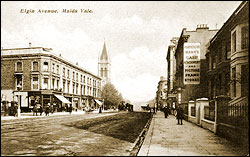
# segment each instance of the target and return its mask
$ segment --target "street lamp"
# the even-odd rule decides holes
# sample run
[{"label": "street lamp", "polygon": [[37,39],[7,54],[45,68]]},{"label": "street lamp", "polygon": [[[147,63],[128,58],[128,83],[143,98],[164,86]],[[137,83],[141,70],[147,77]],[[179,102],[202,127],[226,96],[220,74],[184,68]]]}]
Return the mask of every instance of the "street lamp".
[{"label": "street lamp", "polygon": [[[17,113],[17,117],[20,117],[21,115],[21,96],[19,92],[18,94],[18,106]],[[18,84],[17,86],[17,90],[20,91],[22,87],[21,84]]]}]

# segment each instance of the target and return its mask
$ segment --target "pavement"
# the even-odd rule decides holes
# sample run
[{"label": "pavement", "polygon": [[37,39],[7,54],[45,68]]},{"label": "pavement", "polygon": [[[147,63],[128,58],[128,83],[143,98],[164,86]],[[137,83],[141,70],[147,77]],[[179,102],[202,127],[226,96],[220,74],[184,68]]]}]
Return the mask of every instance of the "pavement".
[{"label": "pavement", "polygon": [[168,118],[164,118],[164,112],[158,111],[153,117],[148,131],[144,141],[137,155],[138,156],[245,156],[249,155],[249,148],[244,148],[244,146],[240,146],[233,143],[217,135],[210,131],[190,122],[183,120],[183,125],[177,125],[177,120],[175,116],[169,114]]},{"label": "pavement", "polygon": [[[33,112],[29,112],[31,113],[21,113],[21,116],[20,117],[8,116],[1,116],[1,120],[9,120],[16,119],[31,118],[37,118],[46,117],[45,113],[41,114],[43,115],[41,117],[39,112],[36,117],[35,115],[34,117]],[[72,115],[81,114],[86,114],[99,113],[99,110],[95,110],[91,112],[79,111],[72,111],[71,115],[72,113]],[[54,112],[52,115],[50,112],[49,116],[67,115],[71,114],[68,112]],[[114,110],[102,110],[102,113],[115,112],[117,111]]]}]

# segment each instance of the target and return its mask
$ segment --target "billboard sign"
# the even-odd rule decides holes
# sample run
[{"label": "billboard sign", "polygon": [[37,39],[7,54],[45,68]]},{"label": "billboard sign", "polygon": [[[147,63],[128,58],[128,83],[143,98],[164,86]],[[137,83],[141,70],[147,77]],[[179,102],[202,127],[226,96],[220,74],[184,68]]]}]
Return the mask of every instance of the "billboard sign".
[{"label": "billboard sign", "polygon": [[183,69],[184,67],[183,73],[184,71],[184,76],[183,78],[184,84],[200,84],[200,43],[184,43],[184,53],[183,57],[184,65]]}]

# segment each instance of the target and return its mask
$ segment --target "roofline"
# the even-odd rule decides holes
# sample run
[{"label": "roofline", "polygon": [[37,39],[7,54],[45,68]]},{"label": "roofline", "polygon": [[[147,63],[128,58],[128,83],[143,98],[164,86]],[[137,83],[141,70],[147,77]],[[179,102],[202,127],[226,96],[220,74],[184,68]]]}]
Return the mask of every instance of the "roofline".
[{"label": "roofline", "polygon": [[223,25],[219,30],[210,41],[211,43],[215,41],[214,40],[218,37],[216,36],[219,36],[222,31],[229,23],[238,13],[241,9],[242,11],[242,8],[249,2],[247,1],[243,1],[232,14]]},{"label": "roofline", "polygon": [[[37,53],[35,54],[40,55],[52,57],[57,59],[68,64],[73,67],[82,71],[102,80],[102,78],[90,72],[78,65],[76,65],[72,62],[66,59],[61,56],[59,56],[56,54],[52,52],[49,53],[51,54],[45,54],[47,53],[39,52],[41,53]],[[5,49],[1,49],[1,51],[4,50],[14,50],[29,49],[43,49],[43,51],[49,50],[53,50],[50,48],[36,47],[33,47],[29,48],[21,48]],[[9,56],[18,55],[16,56],[21,55],[25,55],[23,54],[9,54],[7,55],[1,54],[1,56]],[[31,53],[31,55],[34,55],[34,53]]]}]

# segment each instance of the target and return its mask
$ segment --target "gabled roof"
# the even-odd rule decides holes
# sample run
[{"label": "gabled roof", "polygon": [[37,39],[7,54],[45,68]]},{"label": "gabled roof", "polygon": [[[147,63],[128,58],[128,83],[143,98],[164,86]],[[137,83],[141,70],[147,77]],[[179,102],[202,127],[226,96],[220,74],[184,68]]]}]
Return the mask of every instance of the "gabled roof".
[{"label": "gabled roof", "polygon": [[100,57],[101,60],[104,60],[102,59],[108,60],[108,57],[106,48],[105,41],[104,44],[101,56]]}]

